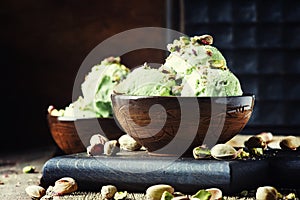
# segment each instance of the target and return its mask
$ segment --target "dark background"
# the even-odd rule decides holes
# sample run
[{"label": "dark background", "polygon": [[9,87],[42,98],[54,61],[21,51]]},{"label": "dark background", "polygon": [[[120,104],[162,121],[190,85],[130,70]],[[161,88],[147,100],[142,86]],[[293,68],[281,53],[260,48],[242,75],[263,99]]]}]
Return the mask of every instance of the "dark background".
[{"label": "dark background", "polygon": [[[5,0],[0,2],[0,18],[1,26],[0,37],[2,120],[0,151],[10,151],[54,144],[53,140],[49,131],[46,117],[48,105],[54,105],[58,108],[63,108],[71,102],[73,85],[77,71],[84,59],[92,49],[104,40],[118,33],[134,28],[151,26],[172,28],[193,36],[207,33],[213,35],[215,41],[214,45],[219,48],[227,59],[229,68],[240,78],[244,92],[256,94],[256,102],[254,114],[244,132],[246,133],[269,130],[276,134],[299,134],[300,110],[300,40],[300,3],[295,0],[255,1],[245,0],[241,1],[231,0],[218,1],[174,0],[109,0],[89,0],[85,1],[75,0],[27,0],[23,1],[11,0]],[[164,63],[165,52],[144,49],[122,55],[122,61],[130,68],[147,62]]]}]

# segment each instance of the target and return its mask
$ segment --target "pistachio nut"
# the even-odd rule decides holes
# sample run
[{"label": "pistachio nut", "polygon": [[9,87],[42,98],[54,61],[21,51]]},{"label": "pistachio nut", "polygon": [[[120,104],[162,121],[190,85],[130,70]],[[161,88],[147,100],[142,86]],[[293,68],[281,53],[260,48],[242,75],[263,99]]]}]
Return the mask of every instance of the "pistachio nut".
[{"label": "pistachio nut", "polygon": [[260,148],[265,149],[267,148],[267,144],[265,140],[261,137],[257,136],[251,136],[249,139],[244,142],[245,147],[249,149],[256,148]]},{"label": "pistachio nut", "polygon": [[116,155],[117,151],[118,153],[120,149],[119,149],[118,145],[119,145],[117,140],[113,140],[106,142],[104,146],[104,154],[109,156],[114,155]]},{"label": "pistachio nut", "polygon": [[93,144],[95,145],[91,145],[87,147],[87,154],[93,156],[102,155],[102,154],[104,151],[104,144]]},{"label": "pistachio nut", "polygon": [[223,198],[222,191],[220,189],[216,188],[209,188],[205,190],[209,192],[210,192],[211,195],[210,200],[221,200]]},{"label": "pistachio nut", "polygon": [[237,152],[231,145],[225,144],[218,144],[214,146],[213,146],[211,150],[211,156],[215,158],[216,159],[220,160],[235,159],[237,156]]},{"label": "pistachio nut", "polygon": [[262,132],[259,134],[255,136],[261,137],[266,143],[267,143],[271,142],[273,139],[273,134],[270,132]]},{"label": "pistachio nut", "polygon": [[298,138],[294,136],[287,136],[285,137],[281,140],[279,144],[281,148],[281,149],[286,150],[298,150],[296,149],[300,146],[300,142],[299,138]]},{"label": "pistachio nut", "polygon": [[121,190],[120,192],[116,192],[114,195],[114,199],[117,200],[121,200],[126,198],[128,194],[128,192],[127,191],[123,191],[123,193]]},{"label": "pistachio nut", "polygon": [[31,186],[27,186],[25,189],[25,192],[33,199],[39,199],[46,194],[46,190],[42,187],[37,185],[29,185]]},{"label": "pistachio nut", "polygon": [[197,194],[192,195],[191,199],[198,200],[210,200],[210,199],[212,195],[210,192],[203,189],[202,189],[200,190],[196,193]]},{"label": "pistachio nut", "polygon": [[55,183],[53,189],[53,194],[57,196],[60,196],[65,194],[69,194],[76,191],[78,188],[76,181],[73,178],[69,177],[65,177],[55,181]]},{"label": "pistachio nut", "polygon": [[211,156],[211,152],[210,149],[206,148],[208,147],[202,146],[197,146],[199,147],[195,147],[193,150],[193,155],[195,159],[198,159],[207,158]]},{"label": "pistachio nut", "polygon": [[143,146],[140,144],[133,138],[127,134],[125,134],[121,136],[118,140],[118,141],[120,145],[120,149],[126,150],[129,151],[133,151],[138,150]]},{"label": "pistachio nut", "polygon": [[103,145],[107,142],[109,141],[106,137],[100,134],[97,134],[93,135],[90,139],[90,145],[93,146],[98,144],[102,144]]},{"label": "pistachio nut", "polygon": [[275,187],[269,186],[264,186],[257,188],[256,193],[256,199],[259,200],[277,200],[278,198],[278,192]]},{"label": "pistachio nut", "polygon": [[103,199],[111,199],[113,196],[114,198],[114,196],[117,191],[117,190],[116,186],[112,185],[104,185],[106,186],[102,186],[101,191],[102,200]]},{"label": "pistachio nut", "polygon": [[202,45],[209,45],[213,44],[213,37],[211,35],[205,34],[206,35],[196,36],[192,38],[191,37],[191,42],[193,43],[197,43],[196,42]]},{"label": "pistachio nut", "polygon": [[158,185],[154,185],[147,188],[146,193],[146,199],[149,200],[161,200],[162,194],[166,191],[172,194],[174,193],[174,189],[171,185],[165,184],[156,184]]},{"label": "pistachio nut", "polygon": [[34,173],[36,168],[34,167],[36,166],[30,166],[32,165],[23,167],[22,171],[24,172],[22,173]]},{"label": "pistachio nut", "polygon": [[162,195],[161,200],[172,200],[174,197],[170,192],[166,191],[164,191]]}]

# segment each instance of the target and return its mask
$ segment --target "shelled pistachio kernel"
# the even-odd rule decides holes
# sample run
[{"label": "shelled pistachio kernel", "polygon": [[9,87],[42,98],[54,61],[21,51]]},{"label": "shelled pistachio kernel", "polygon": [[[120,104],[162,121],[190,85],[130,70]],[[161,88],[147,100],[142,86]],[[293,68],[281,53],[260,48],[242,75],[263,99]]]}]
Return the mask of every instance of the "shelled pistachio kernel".
[{"label": "shelled pistachio kernel", "polygon": [[23,167],[22,171],[24,172],[22,173],[34,173],[36,169],[36,167],[34,166],[30,166],[32,165]]}]

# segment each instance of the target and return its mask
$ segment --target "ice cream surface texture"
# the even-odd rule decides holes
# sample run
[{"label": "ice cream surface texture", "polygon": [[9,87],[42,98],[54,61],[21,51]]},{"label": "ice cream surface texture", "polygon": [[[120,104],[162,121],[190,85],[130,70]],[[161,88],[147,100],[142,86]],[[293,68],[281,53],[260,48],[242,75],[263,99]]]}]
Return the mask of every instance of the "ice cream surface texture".
[{"label": "ice cream surface texture", "polygon": [[[171,54],[166,59],[164,64],[158,69],[151,69],[148,67],[147,71],[136,69],[126,79],[120,83],[116,89],[116,92],[131,95],[160,96],[162,95],[167,96],[201,96],[205,97],[226,96],[238,96],[243,94],[239,80],[228,68],[224,57],[216,47],[212,46],[213,40],[212,36],[208,35],[189,37],[183,36],[175,40],[170,44],[167,47]],[[145,71],[144,75],[140,75],[137,71]],[[164,89],[160,93],[158,90],[160,87]],[[139,84],[137,81],[138,78],[142,79]]]},{"label": "ice cream surface texture", "polygon": [[62,112],[62,116],[66,117],[79,118],[89,118],[100,117],[104,118],[108,117],[112,117],[112,105],[110,96],[113,92],[115,86],[123,79],[127,76],[130,71],[127,67],[120,62],[120,57],[110,57],[105,59],[99,64],[92,67],[91,71],[87,74],[83,83],[81,84],[82,96],[79,96],[78,99],[65,108],[64,112]]},{"label": "ice cream surface texture", "polygon": [[115,87],[115,90],[117,93],[134,95],[139,96],[139,95],[152,96],[169,96],[173,93],[172,92],[171,90],[174,85],[175,87],[175,81],[169,75],[162,72],[156,69],[149,67],[146,62],[143,66],[135,69],[129,74],[125,80]]}]

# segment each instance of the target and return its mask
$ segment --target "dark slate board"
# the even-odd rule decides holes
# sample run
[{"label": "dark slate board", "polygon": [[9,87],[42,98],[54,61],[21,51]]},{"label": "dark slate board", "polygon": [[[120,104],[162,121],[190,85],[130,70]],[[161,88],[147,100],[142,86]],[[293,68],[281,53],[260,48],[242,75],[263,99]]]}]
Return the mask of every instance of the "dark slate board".
[{"label": "dark slate board", "polygon": [[43,168],[43,176],[40,183],[45,187],[53,185],[56,180],[62,177],[67,176],[73,177],[77,182],[80,190],[99,191],[103,185],[112,184],[116,186],[120,190],[125,190],[131,192],[145,192],[148,187],[155,184],[163,183],[172,185],[176,191],[180,191],[186,193],[194,193],[200,189],[214,187],[220,188],[225,194],[229,194],[239,192],[244,189],[254,189],[267,183],[268,177],[269,162],[267,159],[255,160],[235,160],[231,161],[203,160],[196,160],[193,158],[179,158],[173,163],[173,157],[160,157],[150,156],[144,153],[137,153],[133,155],[120,155],[112,157],[103,156],[95,157],[88,157],[85,152],[80,154],[65,155],[52,158],[46,162]]}]

